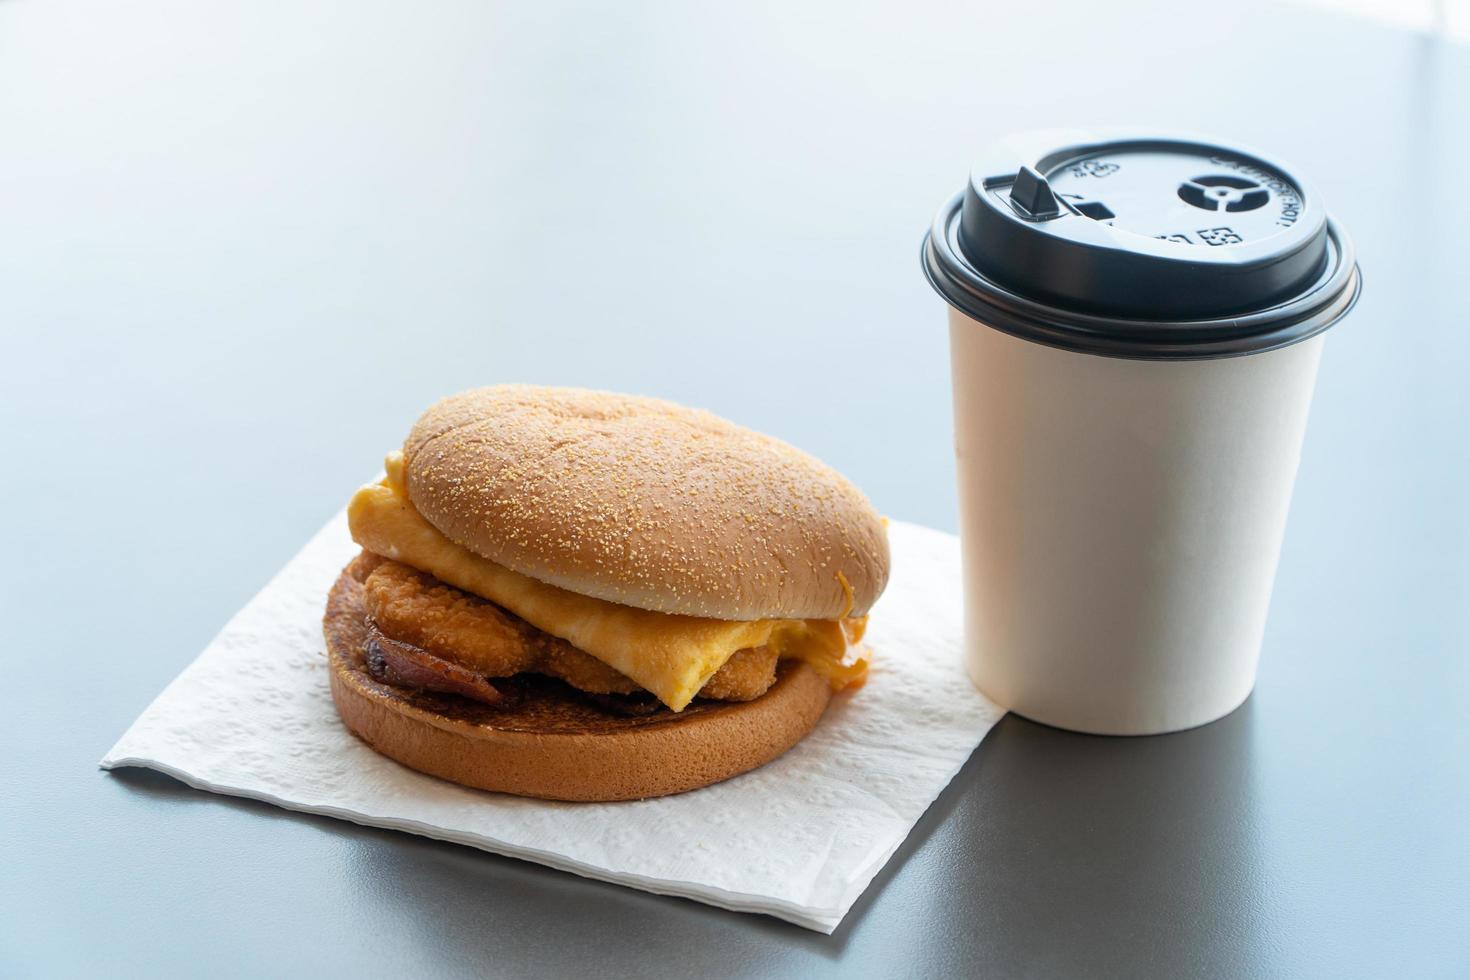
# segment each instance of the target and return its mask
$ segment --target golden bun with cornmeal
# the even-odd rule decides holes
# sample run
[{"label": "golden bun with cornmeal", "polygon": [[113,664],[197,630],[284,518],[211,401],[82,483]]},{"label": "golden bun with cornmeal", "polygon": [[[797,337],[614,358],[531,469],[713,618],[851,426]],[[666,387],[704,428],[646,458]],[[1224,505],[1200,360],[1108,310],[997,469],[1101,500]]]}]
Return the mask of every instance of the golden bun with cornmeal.
[{"label": "golden bun with cornmeal", "polygon": [[890,552],[881,520],[864,496],[835,470],[785,443],[701,411],[653,398],[574,389],[512,385],[471,390],[439,401],[418,420],[404,446],[408,493],[420,513],[452,540],[508,568],[571,591],[652,611],[735,620],[766,618],[828,619],[866,613],[886,585]]},{"label": "golden bun with cornmeal", "polygon": [[363,550],[332,588],[324,620],[333,700],[346,726],[377,751],[412,768],[475,788],[560,800],[623,800],[687,791],[748,771],[782,754],[816,726],[833,694],[863,685],[871,652],[862,644],[868,612],[888,581],[889,554],[884,523],[860,492],[834,470],[784,443],[703,412],[650,398],[520,385],[477,389],[442,400],[423,414],[400,450],[389,454],[383,479],[360,489],[348,505],[349,528]]}]

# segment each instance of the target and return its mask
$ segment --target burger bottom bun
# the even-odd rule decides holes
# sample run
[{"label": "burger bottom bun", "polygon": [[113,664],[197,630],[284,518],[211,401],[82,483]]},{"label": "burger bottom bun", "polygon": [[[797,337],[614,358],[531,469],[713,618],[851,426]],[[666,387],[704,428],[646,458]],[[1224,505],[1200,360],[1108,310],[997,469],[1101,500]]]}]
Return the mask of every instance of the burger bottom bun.
[{"label": "burger bottom bun", "polygon": [[324,622],[333,700],[346,727],[376,751],[414,769],[469,787],[537,798],[573,801],[618,801],[662,796],[700,788],[759,767],[798,743],[818,722],[832,694],[829,685],[812,669],[795,661],[782,661],[775,684],[762,696],[750,702],[696,702],[678,714],[662,710],[642,717],[610,714],[559,682],[528,674],[512,708],[494,708],[458,697],[391,687],[375,680],[365,669],[366,615],[358,561],[343,571],[329,595]]}]

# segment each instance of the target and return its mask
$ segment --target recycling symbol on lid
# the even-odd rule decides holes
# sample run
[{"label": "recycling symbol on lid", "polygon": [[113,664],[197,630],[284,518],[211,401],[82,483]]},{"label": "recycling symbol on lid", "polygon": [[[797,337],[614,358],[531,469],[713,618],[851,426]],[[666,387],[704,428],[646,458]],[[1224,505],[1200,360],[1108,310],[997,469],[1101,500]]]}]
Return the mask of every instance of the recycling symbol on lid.
[{"label": "recycling symbol on lid", "polygon": [[1270,192],[1253,181],[1238,176],[1222,175],[1200,176],[1183,182],[1178,187],[1178,197],[1192,206],[1206,210],[1236,212],[1254,210],[1268,203]]}]

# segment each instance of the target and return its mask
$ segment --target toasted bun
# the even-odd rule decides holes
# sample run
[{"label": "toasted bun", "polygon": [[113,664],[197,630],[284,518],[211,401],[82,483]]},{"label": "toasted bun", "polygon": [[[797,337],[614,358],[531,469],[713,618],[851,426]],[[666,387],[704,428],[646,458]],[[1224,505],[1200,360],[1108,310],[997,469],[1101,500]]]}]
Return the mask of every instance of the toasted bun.
[{"label": "toasted bun", "polygon": [[889,551],[883,523],[866,498],[834,469],[780,441],[709,414],[655,399],[564,388],[502,386],[464,392],[435,404],[418,420],[404,446],[409,497],[423,516],[451,540],[517,572],[581,594],[655,611],[733,620],[780,618],[828,619],[864,614],[881,593],[889,575]]},{"label": "toasted bun", "polygon": [[545,799],[580,801],[613,801],[662,796],[703,787],[761,766],[800,741],[819,720],[831,696],[829,685],[810,668],[792,661],[783,662],[775,685],[754,702],[696,702],[682,712],[630,717],[609,714],[556,681],[533,679],[514,708],[496,709],[451,696],[409,691],[379,683],[365,669],[363,650],[367,637],[363,589],[349,565],[330,592],[324,623],[333,700],[346,726],[376,751],[416,770],[471,787]]}]

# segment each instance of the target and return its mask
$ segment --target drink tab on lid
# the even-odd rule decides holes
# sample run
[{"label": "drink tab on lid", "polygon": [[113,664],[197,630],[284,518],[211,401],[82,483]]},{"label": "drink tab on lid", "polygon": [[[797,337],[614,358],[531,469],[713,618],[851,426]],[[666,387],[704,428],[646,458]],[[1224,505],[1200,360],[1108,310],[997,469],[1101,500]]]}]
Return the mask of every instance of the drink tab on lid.
[{"label": "drink tab on lid", "polygon": [[1139,358],[1194,358],[1239,355],[1284,346],[1323,331],[1352,308],[1361,282],[1348,237],[1331,221],[1316,194],[1288,169],[1252,153],[1204,140],[1050,130],[1010,137],[989,150],[964,190],[942,208],[924,244],[924,266],[931,283],[951,305],[987,325],[1038,342],[1090,353]]}]

